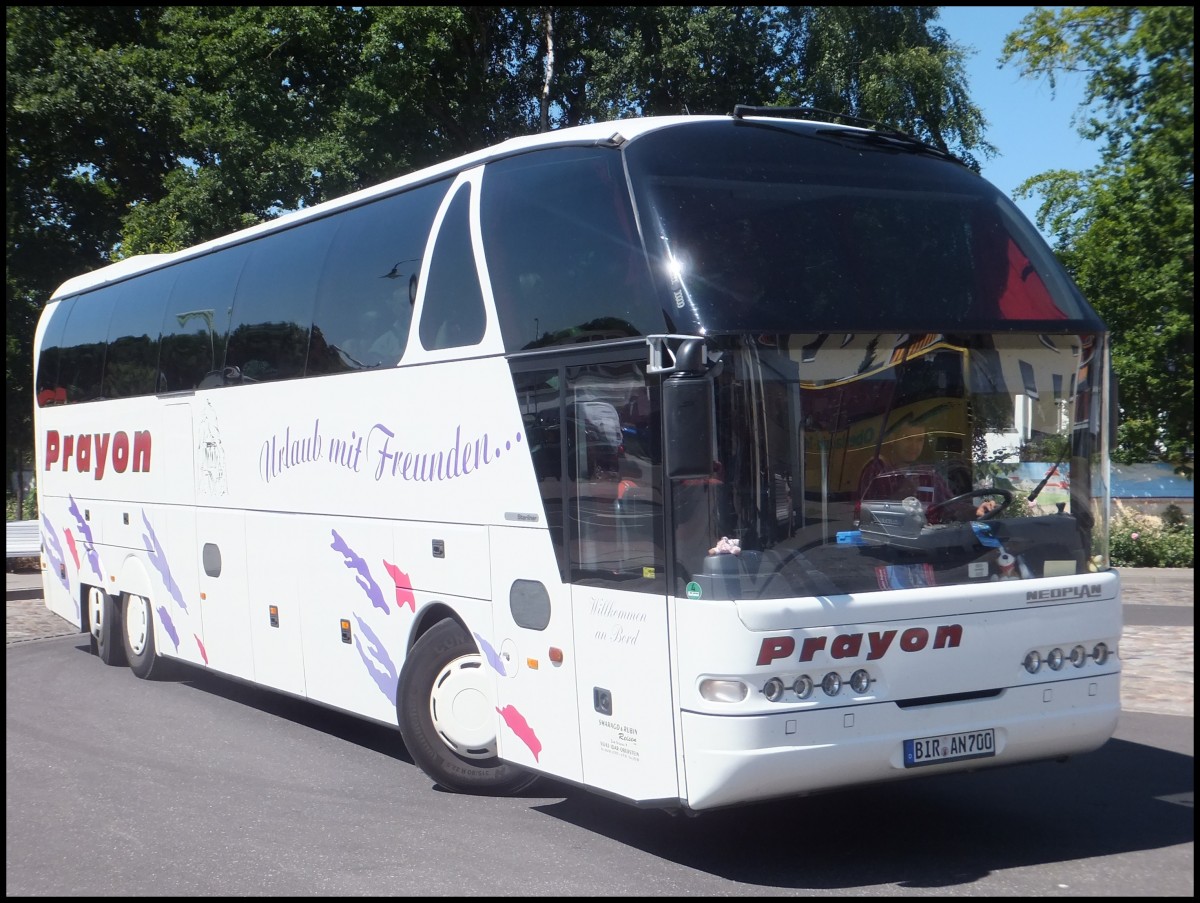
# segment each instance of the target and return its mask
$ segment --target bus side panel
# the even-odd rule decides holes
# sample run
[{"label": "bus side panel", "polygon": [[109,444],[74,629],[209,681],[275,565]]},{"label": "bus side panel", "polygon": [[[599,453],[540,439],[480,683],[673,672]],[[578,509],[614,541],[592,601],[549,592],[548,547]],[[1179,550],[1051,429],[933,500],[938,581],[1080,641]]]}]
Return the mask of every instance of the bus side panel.
[{"label": "bus side panel", "polygon": [[578,681],[578,704],[585,783],[635,801],[679,798],[666,603],[664,596],[577,585],[572,587]]},{"label": "bus side panel", "polygon": [[129,514],[130,525],[123,529],[127,536],[138,535],[136,547],[109,546],[104,551],[104,567],[112,569],[111,593],[142,596],[149,599],[154,617],[156,649],[159,654],[201,665],[209,664],[203,636],[203,601],[197,586],[195,556],[195,516],[193,508],[167,505],[145,505],[140,503],[129,504],[103,503],[112,523],[114,511]]},{"label": "bus side panel", "polygon": [[[562,583],[547,530],[516,527],[491,528],[494,630],[490,637],[476,639],[497,677],[498,747],[501,758],[579,783],[582,779],[576,692],[576,662],[572,650],[571,588]],[[550,658],[552,648],[564,653],[557,663]]]},{"label": "bus side panel", "polygon": [[[75,530],[67,499],[42,491],[39,499],[43,550],[43,572],[42,576],[44,601],[48,609],[76,626],[82,626],[80,583],[84,575],[84,569],[89,567],[85,552],[74,537]],[[89,579],[93,585],[101,585],[94,574]]]},{"label": "bus side panel", "polygon": [[202,665],[209,665],[205,641],[203,605],[197,572],[200,555],[197,548],[191,412],[190,401],[171,401],[163,404],[155,419],[151,493],[157,503],[151,506],[140,501],[110,502],[105,505],[105,536],[114,565],[123,558],[117,584],[119,591],[149,596],[155,616],[156,647],[160,654]]},{"label": "bus side panel", "polygon": [[420,524],[350,518],[304,518],[302,532],[297,534],[288,560],[303,577],[299,591],[302,601],[303,659],[307,692],[309,698],[383,722],[395,724],[398,680],[415,619],[423,607],[436,602],[448,606],[460,616],[471,631],[482,635],[490,630],[487,528],[448,524]]},{"label": "bus side panel", "polygon": [[196,554],[200,559],[199,584],[204,632],[204,641],[207,664],[214,669],[247,680],[255,680],[254,660],[247,589],[248,554],[246,540],[246,516],[242,511],[199,507],[196,512]]},{"label": "bus side panel", "polygon": [[246,519],[248,609],[255,678],[258,683],[299,695],[306,693],[302,641],[302,615],[299,591],[304,560],[297,555],[303,524],[310,520],[273,513],[250,513]]},{"label": "bus side panel", "polygon": [[398,677],[416,608],[415,598],[411,590],[404,591],[405,602],[398,606],[396,583],[389,566],[406,571],[412,570],[397,562],[395,537],[390,523],[359,518],[303,518],[303,533],[293,546],[293,566],[304,575],[301,585],[304,672],[308,698],[393,725],[396,721],[395,703]]}]

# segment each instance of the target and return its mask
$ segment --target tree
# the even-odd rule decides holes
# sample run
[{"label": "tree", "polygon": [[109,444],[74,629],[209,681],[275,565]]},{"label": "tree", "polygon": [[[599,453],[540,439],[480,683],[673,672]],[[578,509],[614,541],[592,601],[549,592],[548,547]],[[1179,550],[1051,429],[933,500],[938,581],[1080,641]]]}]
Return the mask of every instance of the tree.
[{"label": "tree", "polygon": [[1052,171],[1028,179],[1017,191],[1025,196],[1040,192],[1039,225],[1053,236],[1056,252],[1112,331],[1113,360],[1120,387],[1121,420],[1116,458],[1126,463],[1164,458],[1191,474],[1194,458],[1194,7],[1075,7],[1039,9],[1022,20],[1023,28],[1007,37],[1000,62],[1016,61],[1023,76],[1044,77],[1053,89],[1057,72],[1083,72],[1087,79],[1081,135],[1102,142],[1101,164],[1086,172]]},{"label": "tree", "polygon": [[172,109],[156,82],[146,75],[141,47],[153,44],[159,17],[154,10],[119,7],[55,7],[29,6],[6,8],[6,222],[6,389],[7,469],[29,464],[32,456],[32,343],[38,315],[53,288],[68,277],[103,265],[120,233],[122,219],[132,203],[155,195],[171,163]]},{"label": "tree", "polygon": [[7,7],[7,412],[9,467],[32,458],[32,341],[40,309],[63,280],[133,254],[173,251],[515,136],[633,114],[730,113],[736,104],[812,104],[902,127],[974,163],[974,155],[993,152],[982,138],[984,119],[966,95],[961,54],[934,24],[937,7],[272,7],[250,6],[92,7]]},{"label": "tree", "polygon": [[995,148],[983,139],[987,121],[977,106],[970,101],[965,75],[965,49],[950,41],[946,31],[935,24],[939,8],[922,6],[785,7],[783,30],[789,36],[785,51],[787,61],[781,80],[780,101],[859,115],[910,132],[942,150],[956,155],[978,172],[978,154],[985,159],[995,155]]}]

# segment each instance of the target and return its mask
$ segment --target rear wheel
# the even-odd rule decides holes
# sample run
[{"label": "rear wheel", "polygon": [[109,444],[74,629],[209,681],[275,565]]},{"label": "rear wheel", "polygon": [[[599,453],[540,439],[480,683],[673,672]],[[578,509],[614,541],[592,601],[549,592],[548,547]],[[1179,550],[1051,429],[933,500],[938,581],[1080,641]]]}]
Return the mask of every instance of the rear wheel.
[{"label": "rear wheel", "polygon": [[119,607],[116,599],[97,586],[88,589],[87,605],[91,650],[103,662],[108,665],[122,665],[126,663],[120,626]]},{"label": "rear wheel", "polygon": [[122,619],[124,628],[122,632],[125,656],[132,671],[138,678],[149,679],[162,667],[155,648],[153,615],[150,600],[144,596],[126,594]]},{"label": "rear wheel", "polygon": [[406,746],[415,763],[431,778],[447,789],[457,792],[499,796],[514,794],[533,784],[538,776],[497,759],[496,724],[496,703],[492,680],[481,653],[464,629],[457,622],[446,618],[421,637],[410,652],[401,671],[397,701],[398,724]]}]

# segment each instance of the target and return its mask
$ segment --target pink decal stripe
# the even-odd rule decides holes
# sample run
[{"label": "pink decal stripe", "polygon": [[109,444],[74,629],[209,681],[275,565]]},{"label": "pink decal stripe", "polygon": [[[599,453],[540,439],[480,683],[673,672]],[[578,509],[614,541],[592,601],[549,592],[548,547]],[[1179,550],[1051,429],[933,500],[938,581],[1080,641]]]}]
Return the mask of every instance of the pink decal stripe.
[{"label": "pink decal stripe", "polygon": [[400,570],[398,566],[389,562],[385,559],[383,563],[395,586],[395,596],[397,609],[407,605],[415,615],[415,597],[412,591],[411,582],[408,574]]},{"label": "pink decal stripe", "polygon": [[533,754],[535,761],[539,761],[540,753],[543,747],[540,741],[521,713],[511,705],[506,705],[503,709],[497,708],[496,711],[501,715],[508,726],[518,738],[523,741]]}]

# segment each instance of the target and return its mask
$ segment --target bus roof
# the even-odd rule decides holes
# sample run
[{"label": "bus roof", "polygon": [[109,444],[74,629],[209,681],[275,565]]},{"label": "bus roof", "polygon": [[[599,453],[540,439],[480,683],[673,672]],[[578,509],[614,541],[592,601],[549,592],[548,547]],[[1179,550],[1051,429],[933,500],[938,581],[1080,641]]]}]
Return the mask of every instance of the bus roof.
[{"label": "bus roof", "polygon": [[652,131],[680,124],[731,120],[748,116],[696,115],[678,115],[622,119],[588,124],[525,136],[514,137],[503,142],[310,207],[288,213],[276,218],[179,251],[165,254],[136,255],[67,280],[58,287],[50,299],[56,300],[83,292],[170,263],[205,253],[344,208],[386,195],[404,187],[440,178],[487,162],[538,148],[569,145],[611,143],[615,145]]}]

